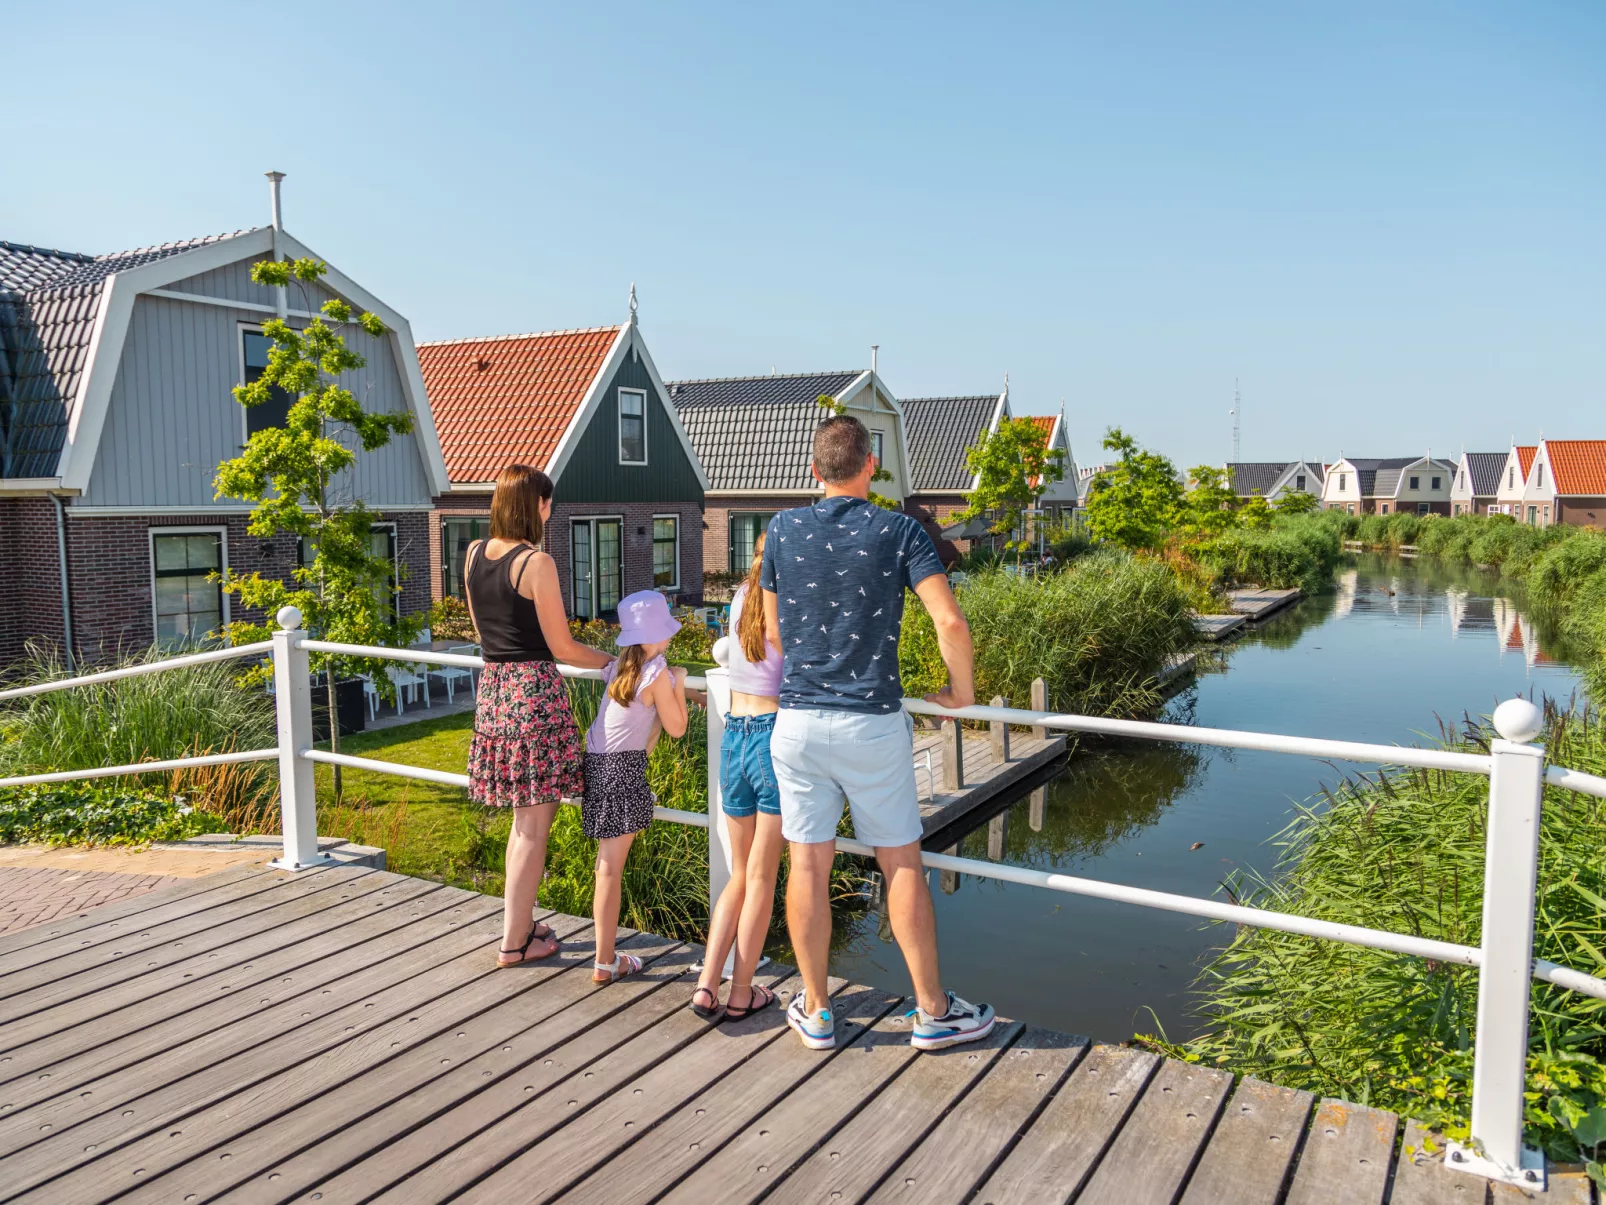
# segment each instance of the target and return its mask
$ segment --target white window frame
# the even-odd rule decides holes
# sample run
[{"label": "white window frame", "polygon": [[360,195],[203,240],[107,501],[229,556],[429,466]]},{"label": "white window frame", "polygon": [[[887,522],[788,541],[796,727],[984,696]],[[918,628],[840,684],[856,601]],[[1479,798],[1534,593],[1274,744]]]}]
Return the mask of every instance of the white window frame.
[{"label": "white window frame", "polygon": [[568,570],[568,586],[570,598],[570,618],[576,618],[580,616],[576,606],[573,555],[573,531],[575,522],[588,522],[592,524],[591,533],[592,570],[591,587],[591,613],[587,618],[596,618],[601,614],[597,591],[598,547],[596,523],[600,521],[617,521],[620,525],[620,546],[619,550],[620,578],[620,602],[626,596],[625,581],[626,551],[624,546],[627,535],[624,515],[617,513],[569,514],[569,538],[566,546],[569,559]]},{"label": "white window frame", "polygon": [[[152,645],[156,644],[160,638],[158,633],[159,621],[157,612],[156,591],[155,539],[159,536],[173,536],[195,534],[214,534],[220,537],[220,573],[227,573],[229,566],[228,532],[226,526],[210,525],[147,527],[147,560],[150,589],[152,629]],[[230,595],[219,583],[221,625],[225,627],[231,622]]]},{"label": "white window frame", "polygon": [[[647,390],[620,387],[616,398],[617,446],[618,464],[630,466],[645,466],[649,463]],[[642,445],[642,458],[638,460],[627,460],[624,456],[623,434],[622,430],[623,418],[623,402],[627,394],[638,397],[641,403]]]},{"label": "white window frame", "polygon": [[884,458],[884,433],[880,431],[870,431],[870,436],[872,453],[878,469],[883,466]]},{"label": "white window frame", "polygon": [[[680,514],[676,513],[653,514],[652,521],[655,525],[658,520],[669,520],[675,524],[674,553],[673,565],[674,569],[674,577],[672,583],[662,586],[654,583],[651,588],[661,592],[678,592],[681,587],[680,563],[681,541]],[[652,549],[655,555],[657,542],[655,530],[649,529]],[[656,576],[655,567],[652,573]]]}]

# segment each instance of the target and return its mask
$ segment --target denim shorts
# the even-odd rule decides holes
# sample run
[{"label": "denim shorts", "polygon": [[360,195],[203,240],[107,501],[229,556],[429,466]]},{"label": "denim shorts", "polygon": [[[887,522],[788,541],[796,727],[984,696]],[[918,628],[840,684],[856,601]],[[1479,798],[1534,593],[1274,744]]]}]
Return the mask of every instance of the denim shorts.
[{"label": "denim shorts", "polygon": [[876,847],[897,847],[919,841],[923,834],[913,765],[911,717],[901,710],[886,715],[836,709],[786,708],[776,723],[772,748],[773,766],[780,790],[783,837],[790,842],[815,843],[834,839],[845,802],[851,810],[855,838]]},{"label": "denim shorts", "polygon": [[726,716],[722,742],[719,776],[723,812],[728,816],[740,818],[753,816],[757,812],[773,815],[780,815],[778,788],[771,757],[771,738],[776,722],[776,712],[751,716]]}]

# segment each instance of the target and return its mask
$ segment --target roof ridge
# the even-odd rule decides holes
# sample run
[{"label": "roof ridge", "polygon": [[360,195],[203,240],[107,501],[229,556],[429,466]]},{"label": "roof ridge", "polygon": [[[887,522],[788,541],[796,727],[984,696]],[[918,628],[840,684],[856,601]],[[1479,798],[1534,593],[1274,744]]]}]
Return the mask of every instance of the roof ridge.
[{"label": "roof ridge", "polygon": [[423,347],[461,345],[585,334],[596,334],[610,331],[616,332],[622,328],[624,324],[616,323],[585,328],[571,328],[490,336],[474,336],[449,339],[416,342],[415,347]]},{"label": "roof ridge", "polygon": [[906,404],[910,402],[971,401],[985,401],[996,402],[1001,394],[978,393],[977,394],[940,395],[917,397],[899,398],[900,404]]},{"label": "roof ridge", "polygon": [[249,227],[221,233],[172,240],[147,246],[118,250],[89,257],[90,262],[104,261],[153,252],[187,248],[231,239],[255,232],[264,227]]},{"label": "roof ridge", "polygon": [[697,378],[683,378],[665,382],[667,386],[720,383],[743,381],[758,381],[800,379],[811,377],[852,375],[857,376],[870,370],[863,368],[857,369],[825,370],[801,372],[748,374],[725,377]]}]

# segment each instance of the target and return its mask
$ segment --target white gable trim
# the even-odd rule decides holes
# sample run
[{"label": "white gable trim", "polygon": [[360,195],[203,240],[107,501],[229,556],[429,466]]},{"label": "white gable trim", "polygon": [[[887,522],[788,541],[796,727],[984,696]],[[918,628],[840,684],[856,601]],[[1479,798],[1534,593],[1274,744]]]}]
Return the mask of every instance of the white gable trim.
[{"label": "white gable trim", "polygon": [[667,387],[657,368],[638,326],[633,322],[626,327],[631,333],[632,345],[638,352],[679,443],[695,472],[701,487],[705,493],[711,488],[711,482],[699,458],[679,417],[678,410],[671,402]]},{"label": "white gable trim", "polygon": [[846,407],[850,399],[867,389],[871,389],[872,402],[869,408],[874,411],[874,398],[879,397],[886,401],[894,417],[897,434],[896,452],[900,460],[901,473],[900,478],[905,484],[905,489],[912,495],[912,460],[908,445],[906,420],[902,404],[879,375],[871,370],[865,370],[834,397]]}]

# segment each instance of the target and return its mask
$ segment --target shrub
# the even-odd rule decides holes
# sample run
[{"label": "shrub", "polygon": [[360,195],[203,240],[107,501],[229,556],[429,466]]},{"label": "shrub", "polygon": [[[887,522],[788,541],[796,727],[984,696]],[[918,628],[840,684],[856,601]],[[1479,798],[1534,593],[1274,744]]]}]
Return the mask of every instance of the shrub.
[{"label": "shrub", "polygon": [[1221,576],[1225,585],[1254,585],[1280,589],[1297,587],[1313,593],[1327,586],[1342,555],[1342,540],[1332,525],[1315,519],[1290,517],[1279,521],[1269,529],[1234,529],[1198,546],[1195,554]]},{"label": "shrub", "polygon": [[436,601],[430,609],[428,622],[432,639],[458,640],[474,643],[478,638],[466,602],[461,599],[447,596]]},{"label": "shrub", "polygon": [[[980,572],[958,588],[957,599],[971,626],[976,652],[977,696],[984,699],[1000,694],[1019,707],[1027,705],[1033,678],[1044,677],[1050,707],[1096,715],[1134,716],[1153,713],[1161,700],[1152,680],[1167,658],[1190,647],[1195,639],[1186,596],[1162,560],[1103,550],[1080,559],[1059,572],[1030,579],[1000,572]],[[946,679],[931,620],[912,595],[905,612],[899,662],[906,693],[915,696],[937,690]]]},{"label": "shrub", "polygon": [[1532,557],[1526,576],[1526,586],[1529,597],[1538,609],[1555,616],[1566,609],[1583,586],[1595,575],[1606,569],[1606,534],[1580,529],[1565,538],[1553,541],[1541,552]]},{"label": "shrub", "polygon": [[177,841],[201,833],[226,831],[214,817],[192,808],[180,797],[164,792],[80,783],[0,791],[0,843],[93,844],[125,845],[159,841]]}]

